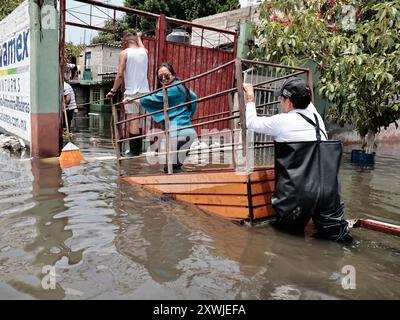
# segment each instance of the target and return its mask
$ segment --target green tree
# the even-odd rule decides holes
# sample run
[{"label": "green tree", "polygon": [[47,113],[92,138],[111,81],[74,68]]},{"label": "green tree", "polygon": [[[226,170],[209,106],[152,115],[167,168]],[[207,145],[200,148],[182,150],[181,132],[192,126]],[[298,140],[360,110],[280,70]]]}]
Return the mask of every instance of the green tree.
[{"label": "green tree", "polygon": [[22,3],[23,0],[0,0],[0,21],[2,20],[14,10],[18,5]]},{"label": "green tree", "polygon": [[65,42],[65,61],[73,57],[77,58],[80,54],[84,48],[84,46],[83,44],[79,45],[76,45],[71,42],[67,42],[66,44]]},{"label": "green tree", "polygon": [[[162,13],[169,17],[190,21],[202,17],[239,8],[239,0],[167,0],[146,0],[142,1],[136,0],[125,0],[125,6],[140,10],[157,14]],[[92,43],[108,43],[121,44],[123,31],[139,29],[143,31],[147,34],[153,34],[156,27],[155,20],[150,18],[138,17],[137,15],[127,14],[125,17],[117,21],[117,28],[116,32],[100,32],[97,36],[92,39]],[[107,21],[105,25],[105,29],[112,29],[112,21]]]},{"label": "green tree", "polygon": [[259,59],[296,66],[303,66],[310,60],[315,62],[321,75],[319,83],[316,84],[320,93],[329,101],[330,107],[328,114],[329,119],[341,125],[353,124],[367,146],[367,152],[371,151],[375,135],[382,127],[386,128],[400,118],[400,103],[398,94],[400,93],[400,1],[329,1],[325,2],[297,0],[293,1],[273,0],[263,2],[261,13],[262,24],[255,28],[256,34],[260,39],[260,49],[255,53]]},{"label": "green tree", "polygon": [[[115,32],[109,32],[103,31],[99,32],[97,36],[93,37],[91,41],[92,44],[107,43],[107,44],[122,45],[123,36],[123,32],[130,31],[133,29],[129,27],[129,25],[125,18],[116,21],[115,30]],[[113,30],[113,21],[110,20],[105,22],[104,28],[106,29]]]},{"label": "green tree", "polygon": [[167,16],[189,21],[206,16],[239,8],[239,0],[168,0],[170,1],[162,0],[146,0],[142,1],[134,0],[125,0],[125,6],[158,14],[162,13]]}]

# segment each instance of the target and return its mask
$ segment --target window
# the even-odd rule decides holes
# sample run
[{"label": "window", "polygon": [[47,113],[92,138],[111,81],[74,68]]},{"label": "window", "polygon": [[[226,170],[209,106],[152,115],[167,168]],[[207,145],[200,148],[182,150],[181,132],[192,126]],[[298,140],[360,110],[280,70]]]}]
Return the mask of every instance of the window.
[{"label": "window", "polygon": [[91,52],[86,52],[85,55],[85,70],[90,70],[91,68]]},{"label": "window", "polygon": [[96,105],[100,104],[100,87],[94,87],[93,90],[93,97],[92,95],[93,99],[92,104],[96,104]]}]

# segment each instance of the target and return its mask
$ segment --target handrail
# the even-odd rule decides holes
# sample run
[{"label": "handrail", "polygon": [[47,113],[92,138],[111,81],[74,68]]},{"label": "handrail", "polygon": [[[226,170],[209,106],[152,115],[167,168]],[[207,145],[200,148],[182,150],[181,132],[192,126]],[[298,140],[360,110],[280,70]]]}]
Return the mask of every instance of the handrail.
[{"label": "handrail", "polygon": [[[218,93],[212,94],[208,96],[196,99],[196,100],[189,101],[175,106],[169,107],[167,110],[169,111],[175,109],[195,103],[197,103],[213,98],[217,97],[234,92],[238,89],[234,88],[231,88],[220,92]],[[117,122],[117,124],[121,124],[124,123],[143,118],[155,115],[164,112],[164,110],[158,110],[160,111],[156,111],[149,113],[148,113],[141,115]],[[138,97],[137,100],[141,99],[141,97]]]},{"label": "handrail", "polygon": [[246,63],[258,65],[269,66],[286,69],[298,70],[300,71],[307,72],[310,70],[306,68],[288,66],[286,65],[279,64],[267,62],[253,60],[243,59],[241,59],[242,63]]},{"label": "handrail", "polygon": [[[167,163],[168,173],[172,174],[172,167],[171,154],[191,150],[172,150],[170,146],[171,140],[171,133],[187,129],[191,129],[226,121],[240,119],[240,129],[236,129],[232,128],[228,130],[232,135],[234,131],[241,131],[241,141],[236,143],[234,141],[226,144],[226,146],[232,146],[232,154],[234,155],[236,150],[235,146],[241,146],[243,156],[246,160],[246,172],[250,169],[247,157],[248,149],[255,149],[271,147],[273,143],[265,141],[259,142],[255,142],[255,146],[252,148],[247,140],[247,133],[244,98],[242,71],[242,63],[258,65],[293,70],[289,74],[252,84],[255,90],[273,92],[274,90],[267,88],[260,88],[261,86],[305,73],[309,76],[309,70],[304,68],[291,67],[268,63],[246,60],[241,60],[237,58],[201,74],[196,75],[190,78],[168,85],[136,98],[139,99],[163,90],[163,101],[164,109],[137,116],[130,119],[115,121],[115,131],[118,126],[134,120],[145,118],[157,114],[164,113],[165,125],[164,130],[160,130],[128,138],[120,139],[116,134],[116,140],[117,144],[135,139],[146,138],[162,134],[166,135],[166,152],[161,153],[157,152],[158,155],[167,155]],[[235,64],[234,71],[236,82],[235,87],[211,94],[207,96],[203,97],[174,106],[169,106],[168,103],[167,89],[182,84],[195,80],[232,65]],[[191,121],[201,121],[197,123],[177,128],[170,128],[169,123],[169,113],[168,111],[195,103],[199,103],[208,100],[226,95],[232,94],[237,92],[239,106],[238,110],[229,109],[229,111],[219,112],[202,116]],[[256,109],[277,104],[280,101],[272,101],[256,105]],[[212,132],[205,135],[200,135],[201,137],[218,135],[218,132]],[[117,158],[120,160],[139,158],[144,156]],[[206,118],[219,117],[218,119],[204,121]]]},{"label": "handrail", "polygon": [[204,29],[232,35],[236,35],[237,33],[236,31],[232,31],[230,30],[217,28],[215,27],[207,26],[187,21],[174,18],[166,17],[166,18],[168,22],[172,22],[178,24]]},{"label": "handrail", "polygon": [[168,110],[169,105],[168,101],[168,97],[166,87],[164,84],[162,88],[163,94],[163,101],[165,132],[166,138],[166,142],[167,162],[166,162],[168,174],[172,174],[173,172],[172,160],[170,151],[171,147],[170,142],[171,144],[170,133],[169,117]]},{"label": "handrail", "polygon": [[170,129],[169,130],[165,129],[165,130],[154,133],[147,134],[141,135],[136,136],[124,139],[118,140],[118,142],[122,142],[136,139],[143,138],[148,136],[152,136],[157,135],[161,133],[168,133],[182,130],[186,129],[193,128],[209,124],[211,124],[228,120],[239,118],[239,116],[230,116],[228,117],[222,118],[208,121],[183,127]]},{"label": "handrail", "polygon": [[[188,105],[193,103],[197,103],[213,98],[217,97],[234,92],[238,89],[236,88],[231,88],[211,95],[187,102],[168,108],[168,111]],[[166,88],[170,88],[181,84],[195,80],[199,78],[207,75],[222,68],[234,63],[236,61],[232,59],[232,61],[199,75],[187,79],[176,83],[171,85],[166,86]],[[300,71],[284,76],[255,84],[252,86],[255,87],[260,86],[266,84],[271,83],[285,79],[294,76],[304,73],[303,71]],[[164,112],[163,110],[159,110],[154,112],[141,115],[124,120],[118,121],[116,125],[121,124],[150,116]],[[144,97],[151,95],[162,90],[162,88],[153,91],[144,95],[138,97],[135,99],[139,100]]]},{"label": "handrail", "polygon": [[122,11],[128,13],[139,14],[144,16],[158,18],[159,16],[160,15],[156,14],[127,7],[119,6],[101,2],[93,0],[75,0],[75,2],[86,3],[84,4],[94,5],[102,7],[119,11]]},{"label": "handrail", "polygon": [[[93,0],[75,0],[75,2],[83,3],[100,7],[133,14],[154,18],[158,19],[161,15],[144,11],[128,7],[114,5]],[[192,27],[205,29],[218,32],[232,35],[236,35],[238,33],[235,31],[228,30],[199,24],[191,22],[170,17],[166,17],[166,21],[174,23],[184,25]],[[70,25],[81,26],[72,22],[71,22],[66,23]],[[103,28],[97,28],[101,31],[104,30],[109,30]]]},{"label": "handrail", "polygon": [[[182,80],[167,86],[165,86],[166,89],[174,87],[200,78],[231,65],[235,63],[235,59],[228,62],[215,68],[203,73],[184,80]],[[170,108],[169,107],[168,111],[174,109],[194,103],[203,101],[208,98],[212,98],[224,95],[232,92],[236,90],[235,88],[231,89],[228,89],[219,93],[213,94],[209,96],[190,101]],[[159,110],[151,113],[131,118],[132,119],[122,120],[116,123],[120,124],[152,115],[158,114],[163,112],[163,110]],[[162,90],[162,88],[159,88],[143,95],[137,97],[136,100],[140,99],[158,92]]]}]

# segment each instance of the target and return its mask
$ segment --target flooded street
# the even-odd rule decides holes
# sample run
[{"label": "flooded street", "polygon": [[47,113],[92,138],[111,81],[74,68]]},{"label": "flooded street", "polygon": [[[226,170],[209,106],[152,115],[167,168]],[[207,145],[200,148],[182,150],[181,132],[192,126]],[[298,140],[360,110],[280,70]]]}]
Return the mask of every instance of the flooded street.
[{"label": "flooded street", "polygon": [[[0,151],[0,299],[259,299],[400,299],[400,238],[361,228],[353,230],[354,244],[346,245],[285,234],[268,226],[248,227],[235,224],[207,214],[192,206],[164,198],[123,182],[118,177],[116,162],[109,159],[115,154],[110,139],[109,115],[90,115],[89,130],[82,130],[74,135],[74,140],[88,161],[77,167],[61,170],[56,160],[34,161]],[[366,217],[400,225],[400,149],[394,144],[379,152],[374,169],[363,169],[350,165],[350,154],[345,152],[341,172],[342,189],[346,205],[347,218]],[[346,290],[342,287],[345,266],[353,266],[356,273],[355,288]],[[131,167],[137,174],[152,170],[146,162],[139,161]],[[55,288],[46,287],[50,269],[55,271]]]}]

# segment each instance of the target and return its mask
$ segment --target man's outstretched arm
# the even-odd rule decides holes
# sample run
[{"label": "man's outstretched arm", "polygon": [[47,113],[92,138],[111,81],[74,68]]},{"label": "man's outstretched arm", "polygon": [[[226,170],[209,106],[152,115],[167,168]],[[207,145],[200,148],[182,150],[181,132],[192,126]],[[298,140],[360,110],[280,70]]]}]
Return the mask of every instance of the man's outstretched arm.
[{"label": "man's outstretched arm", "polygon": [[107,93],[106,97],[107,99],[111,99],[114,95],[118,89],[121,84],[123,79],[126,66],[127,54],[125,50],[124,50],[120,53],[119,58],[119,67],[113,86],[109,93]]}]

